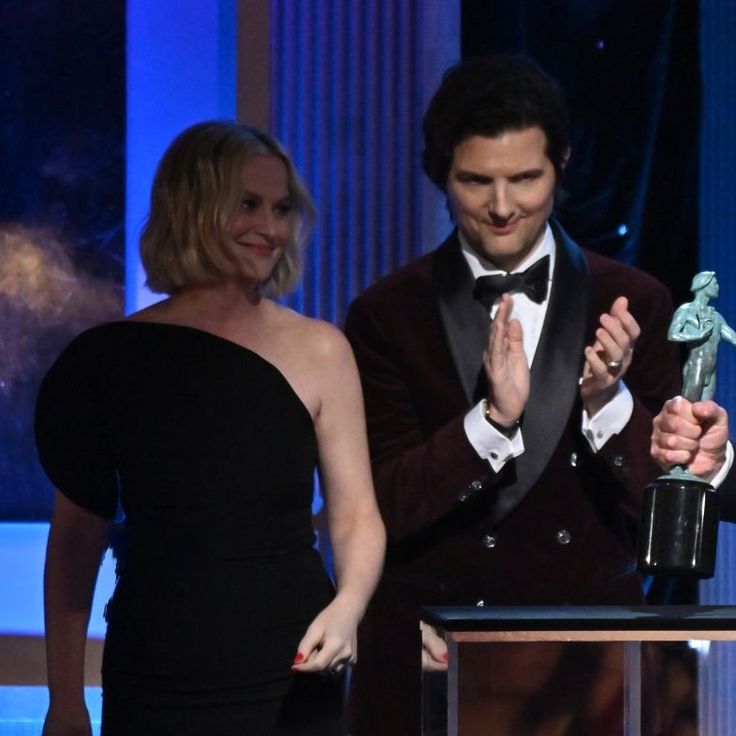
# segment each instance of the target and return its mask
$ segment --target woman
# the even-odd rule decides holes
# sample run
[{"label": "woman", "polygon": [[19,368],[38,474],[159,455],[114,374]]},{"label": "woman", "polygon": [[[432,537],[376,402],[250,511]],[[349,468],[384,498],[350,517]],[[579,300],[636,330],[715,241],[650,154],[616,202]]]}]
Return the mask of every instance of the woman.
[{"label": "woman", "polygon": [[[89,718],[83,701],[83,660],[86,625],[98,565],[107,541],[108,523],[120,505],[125,516],[126,551],[116,590],[107,610],[108,629],[103,664],[102,734],[340,734],[341,684],[338,675],[356,656],[356,628],[379,575],[385,539],[371,484],[360,387],[353,356],[343,335],[329,324],[301,316],[269,299],[284,293],[298,277],[300,249],[313,218],[313,207],[287,155],[270,136],[245,126],[212,121],[188,128],[172,143],[160,163],[153,186],[149,218],[140,242],[149,287],[170,297],[121,321],[92,328],[72,342],[49,372],[39,394],[36,425],[39,454],[57,490],[47,553],[45,587],[50,704],[44,736],[90,734]],[[312,543],[311,512],[313,472],[318,465],[326,501],[336,576],[335,592]]]}]

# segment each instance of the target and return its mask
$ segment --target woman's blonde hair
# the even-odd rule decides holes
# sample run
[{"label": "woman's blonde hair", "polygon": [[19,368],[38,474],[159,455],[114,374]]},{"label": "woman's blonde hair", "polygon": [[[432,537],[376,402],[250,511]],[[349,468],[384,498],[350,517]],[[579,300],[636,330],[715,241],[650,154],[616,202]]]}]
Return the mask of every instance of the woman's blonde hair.
[{"label": "woman's blonde hair", "polygon": [[283,254],[263,288],[265,292],[275,296],[282,296],[294,286],[301,273],[301,248],[308,237],[314,222],[315,212],[312,201],[286,152],[273,137],[252,127],[226,121],[210,121],[196,124],[183,131],[170,145],[159,163],[151,191],[150,211],[140,239],[141,259],[147,275],[147,284],[152,291],[171,294],[188,285],[216,280],[234,273],[234,268],[226,256],[229,240],[227,229],[241,202],[243,181],[243,168],[253,155],[273,155],[282,161],[286,167],[291,208],[291,226]]}]

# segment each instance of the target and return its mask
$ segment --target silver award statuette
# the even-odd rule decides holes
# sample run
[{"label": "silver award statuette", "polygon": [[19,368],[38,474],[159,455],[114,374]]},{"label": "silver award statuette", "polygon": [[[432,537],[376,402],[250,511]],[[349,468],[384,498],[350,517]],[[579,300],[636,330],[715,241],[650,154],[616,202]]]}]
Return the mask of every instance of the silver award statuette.
[{"label": "silver award statuette", "polygon": [[[686,466],[675,466],[645,489],[639,533],[638,566],[645,573],[659,572],[708,578],[714,575],[719,517],[719,494],[707,481],[691,473]],[[668,340],[687,343],[690,349],[683,370],[683,397],[692,402],[712,399],[715,393],[717,348],[721,337],[736,345],[736,334],[708,301],[718,296],[719,288],[715,273],[710,270],[697,273],[692,282],[693,301],[681,305],[675,312],[668,333]]]}]

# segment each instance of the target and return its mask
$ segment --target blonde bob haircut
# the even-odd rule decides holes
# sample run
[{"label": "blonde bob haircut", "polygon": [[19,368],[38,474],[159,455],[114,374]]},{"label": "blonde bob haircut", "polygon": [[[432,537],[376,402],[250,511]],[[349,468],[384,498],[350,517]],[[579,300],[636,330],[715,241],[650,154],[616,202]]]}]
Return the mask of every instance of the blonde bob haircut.
[{"label": "blonde bob haircut", "polygon": [[250,157],[257,155],[275,155],[286,167],[291,210],[290,229],[283,254],[266,283],[262,285],[263,292],[278,297],[292,290],[301,273],[301,249],[313,226],[315,214],[313,203],[286,152],[273,137],[252,127],[224,121],[210,121],[196,124],[181,132],[167,149],[158,166],[151,192],[150,211],[140,239],[141,259],[147,275],[147,284],[153,292],[173,294],[187,285],[217,281],[234,273],[234,268],[227,257],[227,250],[233,246],[226,229],[236,213],[243,195],[243,170]]}]

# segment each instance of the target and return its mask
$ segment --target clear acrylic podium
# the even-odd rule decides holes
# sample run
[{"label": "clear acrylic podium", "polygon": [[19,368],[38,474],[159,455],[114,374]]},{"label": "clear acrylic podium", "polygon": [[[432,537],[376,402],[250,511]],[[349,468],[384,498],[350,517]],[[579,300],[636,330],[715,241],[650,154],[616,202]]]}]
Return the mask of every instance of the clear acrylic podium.
[{"label": "clear acrylic podium", "polygon": [[730,658],[736,656],[736,606],[672,606],[664,607],[435,607],[423,609],[423,620],[446,639],[448,659],[447,672],[422,671],[422,736],[664,736],[686,734],[690,736],[712,736],[700,724],[710,696],[697,672],[704,658],[728,650]]}]

